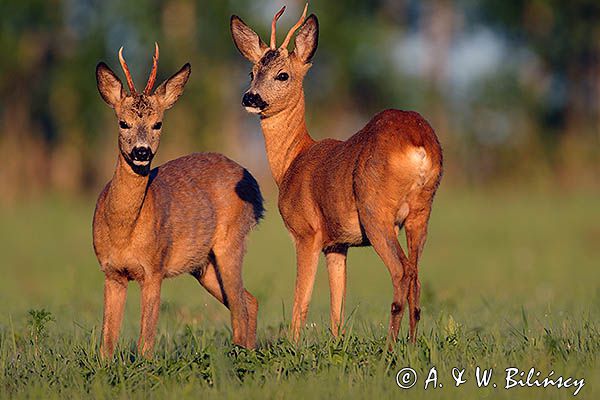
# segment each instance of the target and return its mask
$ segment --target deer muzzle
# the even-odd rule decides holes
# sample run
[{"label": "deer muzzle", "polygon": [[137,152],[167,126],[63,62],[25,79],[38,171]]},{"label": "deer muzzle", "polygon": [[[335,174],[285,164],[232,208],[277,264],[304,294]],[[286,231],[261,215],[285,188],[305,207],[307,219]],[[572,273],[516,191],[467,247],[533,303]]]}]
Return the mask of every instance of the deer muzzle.
[{"label": "deer muzzle", "polygon": [[132,161],[135,165],[141,166],[148,165],[152,159],[153,155],[152,150],[147,146],[137,146],[132,149],[130,157]]},{"label": "deer muzzle", "polygon": [[263,111],[268,105],[261,97],[258,93],[246,92],[243,97],[242,104],[248,112],[253,113],[259,113]]}]

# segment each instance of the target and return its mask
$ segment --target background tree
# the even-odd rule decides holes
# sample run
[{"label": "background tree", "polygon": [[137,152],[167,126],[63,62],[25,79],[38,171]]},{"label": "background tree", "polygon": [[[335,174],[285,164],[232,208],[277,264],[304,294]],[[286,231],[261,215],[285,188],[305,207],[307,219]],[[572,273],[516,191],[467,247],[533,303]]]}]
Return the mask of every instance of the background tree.
[{"label": "background tree", "polygon": [[[448,180],[476,185],[518,179],[525,181],[578,177],[597,185],[600,126],[600,4],[593,0],[476,1],[358,0],[321,0],[311,3],[310,10],[320,16],[320,44],[306,84],[308,122],[315,137],[346,137],[362,127],[369,117],[383,108],[416,109],[432,121],[445,145]],[[238,103],[247,83],[248,66],[232,45],[228,27],[230,14],[237,13],[266,37],[273,13],[282,5],[276,0],[239,1],[131,0],[67,0],[33,1],[0,0],[0,43],[6,54],[0,61],[0,156],[4,163],[0,171],[0,200],[15,200],[46,192],[77,193],[95,192],[109,178],[114,162],[115,131],[113,118],[99,100],[94,81],[94,68],[99,59],[117,67],[116,51],[123,45],[135,79],[141,80],[147,75],[154,40],[161,44],[159,79],[165,79],[185,61],[192,62],[193,74],[184,100],[170,115],[158,162],[192,151],[220,150],[249,166],[260,178],[268,176],[258,121],[246,115]],[[287,28],[296,20],[304,1],[290,1],[280,26]]]}]

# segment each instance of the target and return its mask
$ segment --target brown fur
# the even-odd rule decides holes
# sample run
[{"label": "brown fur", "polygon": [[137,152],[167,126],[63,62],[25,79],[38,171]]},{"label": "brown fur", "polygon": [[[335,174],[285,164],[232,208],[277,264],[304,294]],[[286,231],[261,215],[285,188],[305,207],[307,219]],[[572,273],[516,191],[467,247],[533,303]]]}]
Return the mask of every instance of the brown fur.
[{"label": "brown fur", "polygon": [[[230,309],[234,343],[250,348],[255,346],[258,302],[243,286],[241,270],[246,236],[263,214],[262,197],[257,183],[247,170],[222,155],[211,153],[197,153],[173,160],[150,171],[149,167],[133,165],[129,154],[134,143],[142,141],[154,151],[158,148],[160,129],[150,128],[162,119],[163,111],[179,97],[186,80],[177,74],[158,88],[154,95],[125,95],[119,80],[104,64],[98,66],[98,86],[103,98],[114,108],[120,121],[126,121],[130,128],[121,130],[119,137],[119,155],[114,176],[99,196],[93,220],[93,243],[98,260],[105,275],[103,337],[101,349],[103,356],[112,356],[122,320],[128,280],[139,281],[142,293],[141,331],[138,346],[142,353],[148,355],[153,348],[160,301],[160,287],[163,279],[189,272],[215,297]],[[184,84],[173,85],[174,78]]]},{"label": "brown fur", "polygon": [[[390,272],[394,288],[389,330],[390,337],[396,341],[406,301],[410,310],[410,338],[414,342],[420,313],[419,298],[418,261],[424,245],[433,198],[442,176],[442,150],[433,129],[418,113],[388,109],[378,114],[360,131],[345,141],[327,139],[316,142],[309,136],[305,123],[303,81],[317,46],[318,22],[312,14],[298,31],[295,50],[291,53],[281,47],[274,56],[271,50],[264,50],[257,40],[247,41],[249,28],[237,17],[232,17],[232,32],[236,46],[253,64],[253,79],[248,92],[259,96],[267,105],[262,109],[248,110],[260,114],[267,154],[273,176],[279,188],[279,209],[286,226],[294,238],[297,256],[297,275],[292,322],[292,335],[296,340],[305,321],[313,287],[319,254],[322,250],[326,255],[331,293],[331,330],[336,336],[342,323],[346,282],[346,256],[348,247],[372,245]],[[398,241],[398,231],[404,225],[407,236],[408,258]],[[274,78],[283,71],[289,74],[289,78],[283,82]],[[263,55],[257,59],[249,56],[262,50]]]}]

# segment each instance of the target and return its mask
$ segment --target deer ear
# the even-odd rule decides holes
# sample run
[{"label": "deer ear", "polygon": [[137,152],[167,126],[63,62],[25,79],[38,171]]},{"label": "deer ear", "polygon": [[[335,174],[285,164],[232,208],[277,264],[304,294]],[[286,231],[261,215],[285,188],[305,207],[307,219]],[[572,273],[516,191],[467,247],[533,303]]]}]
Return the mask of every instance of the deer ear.
[{"label": "deer ear", "polygon": [[310,63],[317,49],[319,28],[317,17],[312,13],[306,20],[299,30],[296,36],[294,53],[304,64]]},{"label": "deer ear", "polygon": [[96,72],[97,86],[100,94],[105,102],[112,108],[126,96],[122,84],[120,80],[104,62],[100,62],[96,68]]},{"label": "deer ear", "polygon": [[158,86],[154,93],[157,97],[160,103],[167,109],[171,108],[182,94],[185,86],[191,73],[191,65],[187,62],[179,71]]},{"label": "deer ear", "polygon": [[268,48],[266,44],[262,41],[258,35],[237,16],[233,15],[230,22],[230,27],[234,43],[241,54],[246,58],[253,63],[257,63]]}]

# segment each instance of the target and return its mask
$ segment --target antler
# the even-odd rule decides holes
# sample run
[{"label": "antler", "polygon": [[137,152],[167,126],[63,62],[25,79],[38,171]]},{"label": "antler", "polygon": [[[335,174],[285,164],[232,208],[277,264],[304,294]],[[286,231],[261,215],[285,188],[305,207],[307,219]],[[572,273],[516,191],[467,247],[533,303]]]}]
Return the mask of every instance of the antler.
[{"label": "antler", "polygon": [[284,12],[287,6],[283,6],[275,15],[272,21],[271,31],[270,46],[271,49],[274,50],[276,49],[276,24],[278,20]]},{"label": "antler", "polygon": [[155,51],[153,57],[153,66],[149,76],[148,81],[146,85],[144,90],[144,94],[149,95],[151,94],[151,91],[155,83],[157,72],[159,53],[159,48],[157,43],[155,41]]},{"label": "antler", "polygon": [[304,8],[303,14],[302,15],[297,23],[291,28],[286,37],[284,41],[280,47],[280,49],[286,49],[295,31],[303,24],[304,20],[306,17],[308,5],[308,1]]},{"label": "antler", "polygon": [[122,54],[123,48],[124,47],[121,47],[118,54],[119,56],[119,60],[123,70],[124,71],[128,86],[130,90],[131,95],[135,95],[137,93],[128,67],[124,58]]}]

